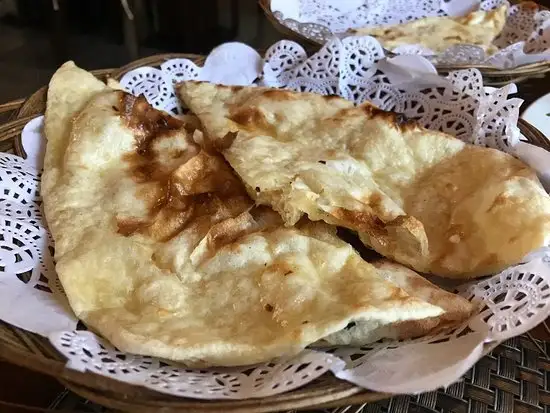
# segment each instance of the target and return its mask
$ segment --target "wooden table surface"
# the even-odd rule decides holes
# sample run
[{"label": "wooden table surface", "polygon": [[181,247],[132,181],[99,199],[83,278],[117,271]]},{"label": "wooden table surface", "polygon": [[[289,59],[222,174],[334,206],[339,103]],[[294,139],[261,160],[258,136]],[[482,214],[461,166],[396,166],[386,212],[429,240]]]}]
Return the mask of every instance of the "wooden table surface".
[{"label": "wooden table surface", "polygon": [[[56,398],[64,388],[55,379],[0,361],[0,413],[17,413],[37,411],[36,409],[15,407],[14,404],[21,405],[34,406],[40,408],[47,408]],[[545,94],[550,92],[550,76],[531,79],[518,85],[518,96],[525,100],[525,102],[522,107],[524,109],[535,100]],[[550,340],[550,335],[543,326],[540,326],[532,332],[535,337],[546,340]]]}]

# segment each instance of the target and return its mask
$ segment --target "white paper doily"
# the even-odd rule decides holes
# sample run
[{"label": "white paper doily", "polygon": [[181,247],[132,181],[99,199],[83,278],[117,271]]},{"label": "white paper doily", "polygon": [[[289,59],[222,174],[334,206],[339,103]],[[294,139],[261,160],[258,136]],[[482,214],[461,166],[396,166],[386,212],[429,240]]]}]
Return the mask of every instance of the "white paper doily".
[{"label": "white paper doily", "polygon": [[152,105],[175,115],[182,113],[182,109],[173,89],[173,85],[183,80],[206,80],[221,84],[248,85],[255,81],[261,73],[262,67],[262,59],[258,52],[249,46],[241,43],[234,42],[223,44],[213,50],[206,59],[202,67],[197,66],[194,62],[188,59],[172,59],[161,64],[160,68],[148,67],[138,68],[124,75],[120,82],[125,89],[131,91],[137,95],[143,94]]},{"label": "white paper doily", "polygon": [[[359,348],[308,349],[295,358],[248,367],[193,370],[148,357],[122,353],[91,332],[76,329],[76,322],[62,300],[62,292],[54,270],[51,241],[40,211],[39,172],[43,141],[39,119],[25,128],[22,139],[26,152],[33,155],[26,160],[7,154],[0,154],[0,217],[3,221],[0,231],[0,318],[17,326],[49,337],[55,348],[68,358],[68,368],[92,372],[173,395],[204,399],[242,399],[272,395],[291,390],[310,382],[329,371],[342,379],[373,390],[396,393],[417,393],[448,385],[457,380],[484,354],[500,342],[528,331],[546,318],[550,312],[550,249],[545,248],[532,254],[521,264],[490,278],[458,287],[458,292],[476,304],[478,311],[465,323],[454,330],[435,336],[400,342],[380,342]],[[419,56],[402,56],[386,61],[380,48],[373,47],[368,37],[332,41],[310,58],[298,44],[284,41],[273,45],[265,55],[261,83],[274,86],[342,95],[358,103],[367,99],[384,108],[401,112],[432,128],[447,131],[467,141],[513,152],[522,144],[516,124],[519,99],[509,99],[508,94],[515,91],[514,86],[498,89],[484,88],[478,71],[470,70],[452,73],[448,79],[438,78],[430,62]],[[140,68],[125,75],[120,82],[132,93],[145,93],[150,102],[158,108],[180,113],[182,109],[171,100],[174,79],[222,79],[226,83],[252,81],[260,74],[255,54],[243,59],[246,49],[239,45],[224,45],[216,50],[222,50],[226,62],[240,59],[238,72],[217,73],[179,60],[165,62],[160,69]],[[4,305],[16,299],[19,305]]]},{"label": "white paper doily", "polygon": [[[340,37],[349,35],[347,31],[354,28],[401,23],[431,16],[460,16],[477,9],[490,10],[508,1],[504,0],[280,0],[271,0],[271,10],[278,21],[290,29],[317,43],[324,44],[335,35]],[[495,54],[488,57],[480,47],[473,45],[455,45],[438,55],[432,51],[419,45],[407,45],[398,47],[391,52],[398,54],[421,54],[427,56],[436,64],[480,64],[489,65],[502,69],[510,69],[518,66],[550,59],[550,12],[533,7],[531,1],[510,6],[506,24],[503,30],[493,43],[501,49]]]}]

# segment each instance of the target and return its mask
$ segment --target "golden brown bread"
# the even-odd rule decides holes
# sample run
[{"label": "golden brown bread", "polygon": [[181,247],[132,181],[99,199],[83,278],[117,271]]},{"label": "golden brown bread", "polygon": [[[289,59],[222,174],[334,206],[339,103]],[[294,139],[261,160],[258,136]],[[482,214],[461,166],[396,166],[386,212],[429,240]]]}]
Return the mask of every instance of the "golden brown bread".
[{"label": "golden brown bread", "polygon": [[363,241],[381,254],[417,270],[454,278],[469,278],[495,273],[519,261],[529,252],[546,244],[550,238],[550,199],[529,167],[505,152],[467,144],[449,135],[425,129],[397,114],[383,111],[368,103],[356,107],[342,98],[257,87],[231,87],[199,82],[182,82],[178,90],[185,104],[199,117],[211,138],[244,182],[249,193],[257,203],[272,206],[290,226],[306,214],[311,220],[321,220],[358,231]]},{"label": "golden brown bread", "polygon": [[504,28],[507,15],[507,5],[502,5],[495,9],[490,11],[477,10],[464,16],[455,17],[443,16],[427,17],[401,24],[367,27],[351,30],[352,33],[360,35],[369,35],[375,37],[385,48],[392,50],[399,46],[406,45],[421,45],[437,53],[443,52],[451,46],[459,44],[471,44],[481,47],[490,54],[495,53],[499,49],[491,43]]},{"label": "golden brown bread", "polygon": [[411,320],[395,323],[377,328],[373,328],[368,322],[364,322],[360,319],[354,321],[344,329],[325,337],[323,342],[333,345],[361,345],[366,341],[376,341],[382,338],[389,338],[400,340],[419,337],[435,333],[458,326],[470,317],[474,309],[474,305],[464,298],[441,289],[413,271],[397,263],[382,259],[372,263],[384,279],[393,283],[401,288],[409,294],[424,301],[442,308],[445,312],[438,316],[426,318],[421,320]]},{"label": "golden brown bread", "polygon": [[250,364],[295,354],[311,343],[343,328],[356,318],[370,320],[375,327],[401,321],[437,316],[444,311],[440,308],[413,297],[381,276],[375,268],[361,259],[349,245],[337,238],[334,228],[326,224],[303,221],[293,228],[284,228],[278,214],[266,207],[255,206],[224,158],[197,144],[202,132],[195,130],[196,120],[188,117],[179,120],[152,108],[142,99],[108,88],[86,72],[67,62],[56,73],[49,84],[46,117],[47,149],[44,170],[49,179],[43,195],[46,218],[55,243],[56,269],[72,307],[78,317],[122,350],[180,361],[191,366]]}]

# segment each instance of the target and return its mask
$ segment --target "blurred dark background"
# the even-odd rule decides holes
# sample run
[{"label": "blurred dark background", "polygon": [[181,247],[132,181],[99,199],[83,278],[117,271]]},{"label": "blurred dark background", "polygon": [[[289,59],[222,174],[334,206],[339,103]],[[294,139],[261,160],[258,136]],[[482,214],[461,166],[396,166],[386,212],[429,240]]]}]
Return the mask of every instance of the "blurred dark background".
[{"label": "blurred dark background", "polygon": [[0,0],[0,103],[27,95],[45,84],[55,69],[66,60],[71,59],[83,68],[92,69],[118,67],[138,58],[158,53],[173,52],[206,54],[218,44],[229,41],[242,41],[256,48],[265,48],[282,37],[265,18],[255,0]]}]

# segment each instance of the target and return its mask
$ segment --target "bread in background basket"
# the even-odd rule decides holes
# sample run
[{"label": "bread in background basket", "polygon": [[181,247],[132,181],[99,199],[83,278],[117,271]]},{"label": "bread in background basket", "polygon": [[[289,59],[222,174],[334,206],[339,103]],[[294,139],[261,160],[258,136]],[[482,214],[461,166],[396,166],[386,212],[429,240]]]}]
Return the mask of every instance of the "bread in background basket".
[{"label": "bread in background basket", "polygon": [[[499,31],[498,19],[490,19],[489,29],[483,32],[489,38],[499,34],[492,43],[479,46],[466,41],[468,30],[477,31],[477,25],[463,27],[455,22],[469,14],[479,17],[493,9],[503,10],[507,2],[501,1],[434,1],[427,3],[420,0],[403,0],[368,2],[362,0],[341,2],[337,1],[297,0],[286,1],[270,0],[260,0],[259,2],[270,22],[287,37],[296,38],[300,43],[324,45],[334,36],[345,37],[352,31],[367,28],[366,34],[379,34],[382,45],[388,40],[387,47],[396,54],[421,54],[429,57],[441,73],[473,67],[478,68],[484,76],[486,85],[502,86],[512,82],[519,82],[550,70],[550,60],[547,48],[549,33],[545,7],[530,1],[513,2],[508,10],[505,27]],[[417,25],[432,27],[437,33],[429,37],[429,43],[435,50],[424,45],[416,32],[407,42],[392,49],[393,29],[397,29],[397,35],[404,40],[399,28],[413,27]],[[445,42],[444,37],[436,28],[447,20],[461,33]]]},{"label": "bread in background basket", "polygon": [[436,53],[441,53],[447,50],[450,46],[464,44],[479,45],[489,56],[499,50],[493,43],[495,39],[501,32],[505,25],[508,7],[504,4],[491,11],[477,10],[466,15],[457,17],[441,16],[427,17],[401,24],[366,27],[351,29],[349,33],[361,35],[370,35],[374,37],[387,49],[391,51],[400,46],[413,45],[419,45]]}]

